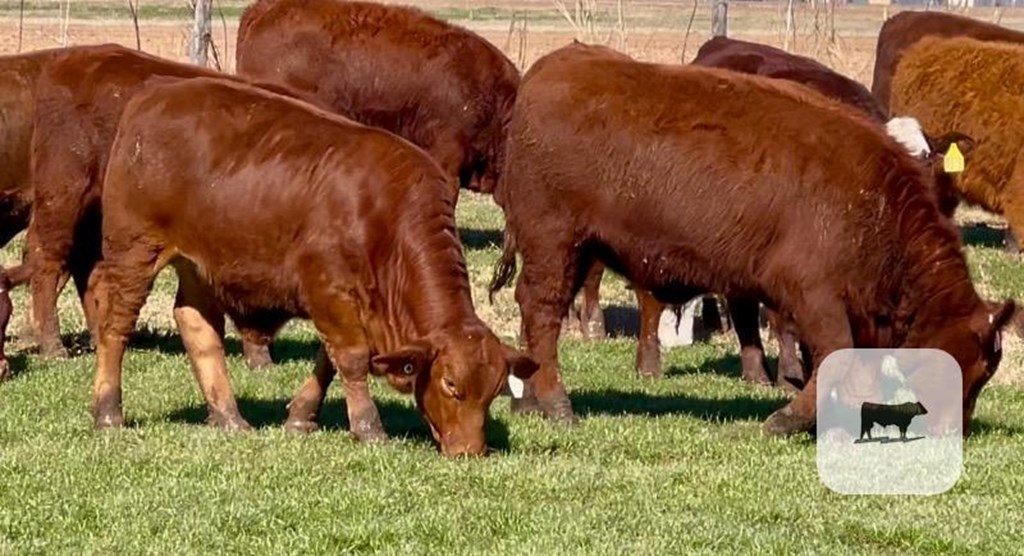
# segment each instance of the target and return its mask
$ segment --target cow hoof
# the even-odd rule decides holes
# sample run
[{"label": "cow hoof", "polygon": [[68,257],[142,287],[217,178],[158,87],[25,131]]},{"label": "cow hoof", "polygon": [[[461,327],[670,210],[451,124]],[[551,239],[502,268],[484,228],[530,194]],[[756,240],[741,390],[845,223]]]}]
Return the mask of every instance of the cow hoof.
[{"label": "cow hoof", "polygon": [[510,404],[510,408],[513,414],[522,415],[534,415],[543,414],[544,412],[538,400],[533,396],[527,396],[522,398],[512,398]]},{"label": "cow hoof", "polygon": [[317,423],[311,420],[291,419],[284,424],[284,429],[288,432],[299,434],[307,434],[315,432],[320,428]]},{"label": "cow hoof", "polygon": [[10,378],[10,371],[9,362],[5,359],[0,360],[0,383]]},{"label": "cow hoof", "polygon": [[101,414],[97,414],[94,418],[94,429],[99,430],[118,429],[122,428],[124,423],[122,413],[103,413]]},{"label": "cow hoof", "polygon": [[773,413],[764,423],[762,427],[765,434],[776,436],[788,436],[811,430],[815,423],[815,419],[811,417],[802,416],[794,414],[787,406]]},{"label": "cow hoof", "polygon": [[572,409],[571,404],[568,398],[565,394],[560,394],[545,398],[538,397],[538,402],[544,414],[548,419],[557,423],[572,426],[578,424],[578,419]]},{"label": "cow hoof", "polygon": [[644,379],[657,380],[663,378],[663,373],[660,368],[654,369],[649,369],[637,368],[636,372],[639,378]]},{"label": "cow hoof", "polygon": [[757,373],[745,373],[742,375],[742,379],[747,382],[754,384],[765,386],[771,386],[773,383],[769,376],[763,372]]},{"label": "cow hoof", "polygon": [[351,427],[351,433],[359,442],[371,444],[384,442],[388,440],[388,436],[379,425],[373,426],[366,423]]},{"label": "cow hoof", "polygon": [[57,345],[41,346],[39,353],[41,357],[48,359],[65,359],[69,358],[69,353],[63,345]]},{"label": "cow hoof", "polygon": [[265,346],[261,346],[263,347],[250,350],[246,349],[244,355],[246,364],[249,369],[254,370],[266,369],[273,366],[274,362],[270,354],[269,349]]},{"label": "cow hoof", "polygon": [[211,411],[207,419],[207,425],[218,428],[230,431],[247,431],[251,430],[250,424],[237,413],[229,414],[217,411]]}]

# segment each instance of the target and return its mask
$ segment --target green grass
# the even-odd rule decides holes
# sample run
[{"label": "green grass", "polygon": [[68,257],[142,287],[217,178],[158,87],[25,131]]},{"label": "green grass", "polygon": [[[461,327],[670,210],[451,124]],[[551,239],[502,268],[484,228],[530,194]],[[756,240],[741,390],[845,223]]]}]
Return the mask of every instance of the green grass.
[{"label": "green grass", "polygon": [[[963,478],[950,492],[936,497],[845,497],[830,492],[816,479],[814,446],[807,436],[783,440],[762,437],[759,423],[786,400],[776,391],[741,383],[732,337],[666,353],[667,379],[641,383],[632,373],[634,342],[627,337],[598,343],[563,342],[560,359],[581,425],[569,430],[536,418],[513,417],[504,398],[495,403],[488,433],[497,453],[483,460],[453,461],[439,457],[410,401],[379,383],[372,388],[392,440],[380,446],[359,445],[348,437],[340,388],[333,389],[323,413],[323,431],[302,438],[283,433],[284,405],[311,368],[316,344],[308,324],[292,324],[274,346],[279,365],[268,371],[247,371],[233,342],[229,364],[242,411],[257,430],[233,435],[202,427],[203,406],[170,320],[174,276],[164,273],[143,315],[145,330],[130,350],[125,369],[125,411],[131,425],[122,431],[95,433],[88,413],[92,355],[51,363],[14,349],[15,379],[0,386],[0,553],[257,554],[370,552],[394,554],[514,554],[851,553],[855,554],[1018,553],[1024,506],[1024,391],[1013,385],[993,385],[982,394],[974,436],[966,444]],[[494,307],[484,302],[484,287],[499,251],[501,212],[486,198],[464,193],[458,213],[480,312],[504,335],[515,334],[517,313],[510,290],[501,291]],[[986,237],[973,237],[970,254],[977,278],[989,292],[1024,297],[1024,273]],[[60,300],[65,332],[81,330],[81,320],[70,290]],[[607,277],[606,302],[629,309],[632,301],[620,278]],[[24,325],[25,296],[18,291],[15,333]],[[0,263],[11,264],[21,247],[15,244],[0,253]],[[1010,354],[1009,370],[1021,367],[1019,354]]]}]

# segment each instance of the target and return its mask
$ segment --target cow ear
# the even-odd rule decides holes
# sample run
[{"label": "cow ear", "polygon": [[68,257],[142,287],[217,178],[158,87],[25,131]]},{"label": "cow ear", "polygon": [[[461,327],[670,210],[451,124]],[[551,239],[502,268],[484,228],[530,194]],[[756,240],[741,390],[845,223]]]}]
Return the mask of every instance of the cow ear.
[{"label": "cow ear", "polygon": [[518,350],[505,346],[506,355],[506,359],[509,375],[514,376],[522,380],[528,380],[538,370],[539,365],[532,359]]},{"label": "cow ear", "polygon": [[942,157],[949,149],[950,145],[955,143],[961,153],[966,157],[973,151],[976,145],[976,141],[968,135],[958,132],[951,132],[935,138],[928,138],[933,157],[934,156]]},{"label": "cow ear", "polygon": [[408,345],[389,353],[374,356],[371,361],[376,374],[387,374],[402,378],[409,378],[417,375],[429,368],[436,356],[436,350],[427,344],[417,344]]}]

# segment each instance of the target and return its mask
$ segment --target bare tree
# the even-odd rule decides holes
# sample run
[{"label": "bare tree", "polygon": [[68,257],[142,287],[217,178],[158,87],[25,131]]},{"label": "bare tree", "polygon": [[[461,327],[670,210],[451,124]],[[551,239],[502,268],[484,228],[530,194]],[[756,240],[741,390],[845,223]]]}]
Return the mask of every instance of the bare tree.
[{"label": "bare tree", "polygon": [[691,11],[684,36],[681,55],[681,63],[687,63],[686,55],[687,53],[688,40],[690,36],[698,4],[698,0],[693,0],[692,8]]},{"label": "bare tree", "polygon": [[190,40],[190,58],[193,64],[205,67],[207,64],[207,53],[211,38],[210,32],[212,17],[212,0],[196,0],[193,9],[194,13],[194,17]]},{"label": "bare tree", "polygon": [[714,0],[714,5],[712,17],[712,32],[713,36],[727,36],[727,24],[728,4],[727,0]]},{"label": "bare tree", "polygon": [[140,31],[138,21],[138,9],[136,3],[139,0],[127,0],[127,4],[130,12],[134,28],[137,50],[141,51],[141,46]]}]

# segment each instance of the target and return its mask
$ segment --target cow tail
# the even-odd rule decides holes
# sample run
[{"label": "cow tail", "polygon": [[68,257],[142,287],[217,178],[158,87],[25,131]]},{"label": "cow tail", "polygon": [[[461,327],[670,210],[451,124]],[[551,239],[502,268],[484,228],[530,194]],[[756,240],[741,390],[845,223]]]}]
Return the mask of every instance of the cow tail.
[{"label": "cow tail", "polygon": [[503,251],[501,256],[495,267],[494,272],[488,290],[488,299],[492,304],[494,295],[500,289],[510,284],[516,273],[516,265],[517,246],[514,236],[507,226],[503,234]]}]

